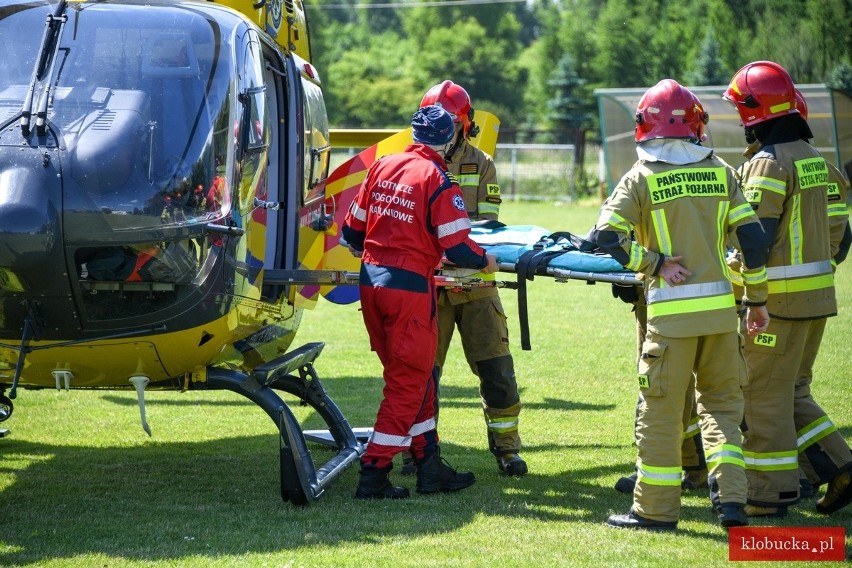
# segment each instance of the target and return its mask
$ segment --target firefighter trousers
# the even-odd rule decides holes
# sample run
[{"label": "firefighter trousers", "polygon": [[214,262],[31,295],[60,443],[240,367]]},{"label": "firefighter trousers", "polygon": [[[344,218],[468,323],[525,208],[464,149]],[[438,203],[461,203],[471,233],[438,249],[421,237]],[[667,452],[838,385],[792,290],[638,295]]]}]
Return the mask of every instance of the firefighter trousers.
[{"label": "firefighter trousers", "polygon": [[[687,387],[683,418],[683,440],[681,448],[682,469],[686,471],[701,471],[706,469],[706,464],[700,430],[700,421],[697,410],[694,375],[691,374],[690,387]],[[647,306],[644,301],[639,301],[634,306],[637,334],[637,346],[638,356],[641,357],[642,349],[646,333],[647,315]],[[639,410],[642,401],[640,392],[635,414],[634,432],[638,422]]]},{"label": "firefighter trousers", "polygon": [[813,367],[825,329],[826,319],[790,321],[774,318],[765,332],[747,342],[745,352],[750,374],[750,384],[744,389],[745,399],[744,445],[749,483],[749,502],[757,505],[774,506],[796,503],[799,498],[799,469],[815,485],[827,482],[841,471],[852,467],[852,455],[843,437],[812,396],[810,387],[813,376]]},{"label": "firefighter trousers", "polygon": [[633,510],[641,516],[654,520],[672,522],[678,520],[680,508],[683,420],[686,397],[694,373],[698,413],[711,486],[711,498],[714,504],[744,504],[746,500],[746,480],[741,448],[741,435],[739,429],[743,411],[742,383],[747,379],[738,332],[672,339],[649,331],[646,336],[638,366],[638,372],[642,401],[637,422],[638,476],[634,491]]},{"label": "firefighter trousers", "polygon": [[397,453],[410,449],[416,460],[420,460],[436,451],[438,441],[434,406],[436,378],[434,362],[437,339],[437,329],[434,287],[427,294],[381,287],[360,286],[362,314],[370,339],[371,349],[376,352],[384,368],[383,375],[384,380],[383,397],[378,410],[373,434],[361,459],[362,465],[383,468],[389,465]]},{"label": "firefighter trousers", "polygon": [[502,304],[496,290],[480,291],[476,293],[438,291],[438,345],[436,360],[440,376],[455,329],[458,328],[465,357],[471,370],[479,379],[479,386],[490,451],[496,456],[519,452],[521,445],[518,429],[521,404],[514,369],[513,359],[509,349],[508,328]]},{"label": "firefighter trousers", "polygon": [[794,398],[794,419],[797,435],[800,468],[812,485],[816,486],[828,482],[841,472],[852,468],[852,452],[844,437],[812,396],[810,387],[813,379],[813,367],[826,326],[826,318],[812,321],[807,337],[801,366],[796,380]]}]

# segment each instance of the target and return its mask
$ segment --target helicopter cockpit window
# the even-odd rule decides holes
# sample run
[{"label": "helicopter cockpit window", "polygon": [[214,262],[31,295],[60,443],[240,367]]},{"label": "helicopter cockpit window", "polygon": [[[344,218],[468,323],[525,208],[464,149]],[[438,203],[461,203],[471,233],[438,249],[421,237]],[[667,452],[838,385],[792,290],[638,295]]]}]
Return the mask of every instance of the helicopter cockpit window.
[{"label": "helicopter cockpit window", "polygon": [[264,81],[263,64],[264,60],[259,40],[253,31],[249,31],[247,35],[248,39],[245,44],[245,52],[241,61],[240,82],[240,98],[244,104],[243,143],[246,151],[250,153],[266,148],[269,143],[269,120],[266,107],[266,92],[267,88]]},{"label": "helicopter cockpit window", "polygon": [[[120,317],[115,307],[150,313],[180,300],[183,285],[205,281],[223,245],[223,236],[205,231],[205,227],[227,225],[232,212],[231,191],[234,167],[236,85],[233,52],[240,18],[208,17],[201,11],[165,6],[153,12],[142,5],[103,3],[78,7],[69,2],[66,13],[68,20],[55,51],[52,73],[30,85],[42,38],[23,31],[43,27],[50,3],[35,3],[11,12],[0,10],[0,41],[4,53],[0,60],[0,121],[17,119],[32,85],[37,109],[42,96],[47,103],[47,136],[41,144],[61,150],[64,243],[71,262],[75,262],[89,317],[96,319]],[[153,283],[138,289],[158,293],[137,305],[109,297],[110,286],[117,281],[126,293],[130,282]],[[260,122],[268,121],[260,104],[254,111]],[[39,24],[21,24],[27,18]]]},{"label": "helicopter cockpit window", "polygon": [[325,181],[327,177],[331,150],[327,117],[323,97],[319,86],[303,77],[302,82],[304,97],[305,121],[304,192],[304,203],[306,204],[323,197]]}]

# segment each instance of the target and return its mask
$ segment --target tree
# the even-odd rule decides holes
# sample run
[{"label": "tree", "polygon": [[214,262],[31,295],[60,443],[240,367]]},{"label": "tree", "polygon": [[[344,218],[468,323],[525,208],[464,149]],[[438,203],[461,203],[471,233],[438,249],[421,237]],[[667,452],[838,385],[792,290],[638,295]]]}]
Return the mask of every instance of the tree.
[{"label": "tree", "polygon": [[608,87],[640,87],[648,84],[653,54],[646,48],[650,43],[647,36],[651,33],[648,28],[640,25],[636,17],[633,4],[627,0],[610,0],[601,13],[595,27],[597,32],[595,36],[596,52],[592,59],[598,85]]},{"label": "tree", "polygon": [[830,73],[826,81],[827,86],[833,89],[840,90],[852,98],[852,64],[845,62],[835,67]]},{"label": "tree", "polygon": [[[575,70],[573,59],[566,53],[560,60],[554,73],[548,82],[552,95],[547,104],[546,125],[550,128],[564,133],[570,131],[572,132],[589,124],[590,120],[590,112],[587,95],[582,89],[585,84],[584,80],[580,78]],[[565,140],[549,140],[553,142],[560,142]]]},{"label": "tree", "polygon": [[725,84],[730,80],[731,74],[724,66],[720,58],[720,44],[716,39],[714,34],[712,28],[708,28],[707,32],[701,46],[701,50],[698,57],[695,62],[695,68],[687,75],[689,84],[697,86],[704,85],[721,85]]}]

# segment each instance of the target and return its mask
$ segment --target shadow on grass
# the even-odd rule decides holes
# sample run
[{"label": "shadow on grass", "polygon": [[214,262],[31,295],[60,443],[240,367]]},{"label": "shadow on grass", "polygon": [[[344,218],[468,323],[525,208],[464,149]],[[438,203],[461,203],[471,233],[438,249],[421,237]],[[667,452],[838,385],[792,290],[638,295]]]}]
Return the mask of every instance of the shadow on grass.
[{"label": "shadow on grass", "polygon": [[[625,472],[626,463],[612,463],[612,445],[546,445],[524,447],[532,473],[520,479],[500,475],[489,451],[442,442],[442,454],[454,467],[475,471],[478,483],[460,493],[424,496],[414,494],[414,479],[391,474],[394,482],[412,488],[412,498],[399,501],[356,501],[352,497],[357,480],[357,466],[347,469],[316,503],[300,508],[281,501],[279,492],[278,443],[272,424],[266,434],[227,438],[194,442],[190,431],[185,442],[151,443],[136,447],[102,447],[93,431],[89,445],[66,446],[36,443],[13,437],[0,440],[0,479],[10,480],[0,492],[0,565],[43,564],[93,555],[147,562],[163,561],[179,566],[184,559],[207,558],[213,563],[222,561],[222,556],[271,553],[295,554],[306,548],[332,547],[346,543],[382,543],[402,537],[415,538],[441,532],[454,532],[483,515],[563,523],[566,531],[602,527],[608,514],[628,511],[631,497],[616,493],[610,483]],[[323,382],[352,425],[374,418],[382,381],[370,378],[342,378]],[[726,542],[727,536],[715,523],[705,493],[686,497],[680,518],[689,528],[677,534],[720,543]],[[564,469],[548,474],[536,473],[536,455],[555,451],[564,452]],[[825,524],[825,519],[794,511],[778,524],[798,526]],[[333,452],[328,447],[310,445],[315,463],[324,463]],[[581,456],[601,466],[581,468],[572,465]],[[201,408],[210,414],[211,427],[216,427],[217,408]],[[302,422],[305,428],[318,421],[313,413]],[[194,396],[184,404],[197,405],[202,396]],[[126,404],[109,396],[107,402]]]},{"label": "shadow on grass", "polygon": [[[601,476],[614,475],[621,466],[601,467],[546,476],[532,474],[520,479],[498,475],[490,453],[443,443],[442,452],[455,467],[474,469],[478,477],[477,485],[457,494],[421,496],[414,493],[414,479],[394,476],[394,481],[412,488],[412,498],[402,501],[356,501],[352,497],[357,478],[356,468],[351,468],[315,503],[301,509],[279,500],[275,436],[250,436],[195,443],[152,444],[137,448],[65,447],[8,439],[1,442],[5,462],[0,471],[15,478],[12,484],[0,493],[1,565],[17,565],[95,555],[142,561],[180,562],[181,558],[204,556],[221,559],[222,554],[273,553],[315,546],[333,546],[346,542],[377,543],[400,536],[412,537],[457,530],[482,514],[508,516],[524,519],[602,524],[610,512],[625,512],[630,504],[629,498],[599,484]],[[684,508],[683,519],[710,517],[705,508]],[[724,542],[724,532],[709,529],[692,535]],[[323,461],[331,450],[311,445],[315,460]]]},{"label": "shadow on grass", "polygon": [[[555,410],[573,410],[606,411],[616,409],[616,404],[592,404],[568,400],[552,398],[546,398],[541,402],[527,402],[524,398],[523,392],[521,392],[521,399],[523,410],[538,410],[542,409]],[[440,385],[441,407],[479,407],[480,394],[478,386],[462,387],[451,385]],[[476,380],[473,376],[472,381]]]}]

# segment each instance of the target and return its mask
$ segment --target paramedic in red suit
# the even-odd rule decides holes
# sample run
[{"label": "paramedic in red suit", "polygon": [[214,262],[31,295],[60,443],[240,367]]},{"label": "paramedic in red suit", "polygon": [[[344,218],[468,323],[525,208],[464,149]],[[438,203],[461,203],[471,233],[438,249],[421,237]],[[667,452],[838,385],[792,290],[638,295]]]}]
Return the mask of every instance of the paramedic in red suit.
[{"label": "paramedic in red suit", "polygon": [[342,230],[343,244],[361,256],[360,287],[361,307],[371,346],[382,362],[385,385],[373,432],[361,461],[360,477],[355,497],[365,499],[404,498],[409,496],[408,488],[392,486],[388,477],[395,454],[410,449],[417,467],[417,493],[461,490],[476,482],[473,473],[456,471],[441,458],[434,414],[435,380],[434,360],[437,346],[436,293],[433,274],[443,255],[453,264],[490,273],[498,269],[495,257],[487,254],[469,238],[470,225],[459,186],[449,174],[443,156],[455,132],[451,114],[437,105],[418,109],[412,118],[413,142],[401,153],[385,156],[372,165],[346,217]]}]

